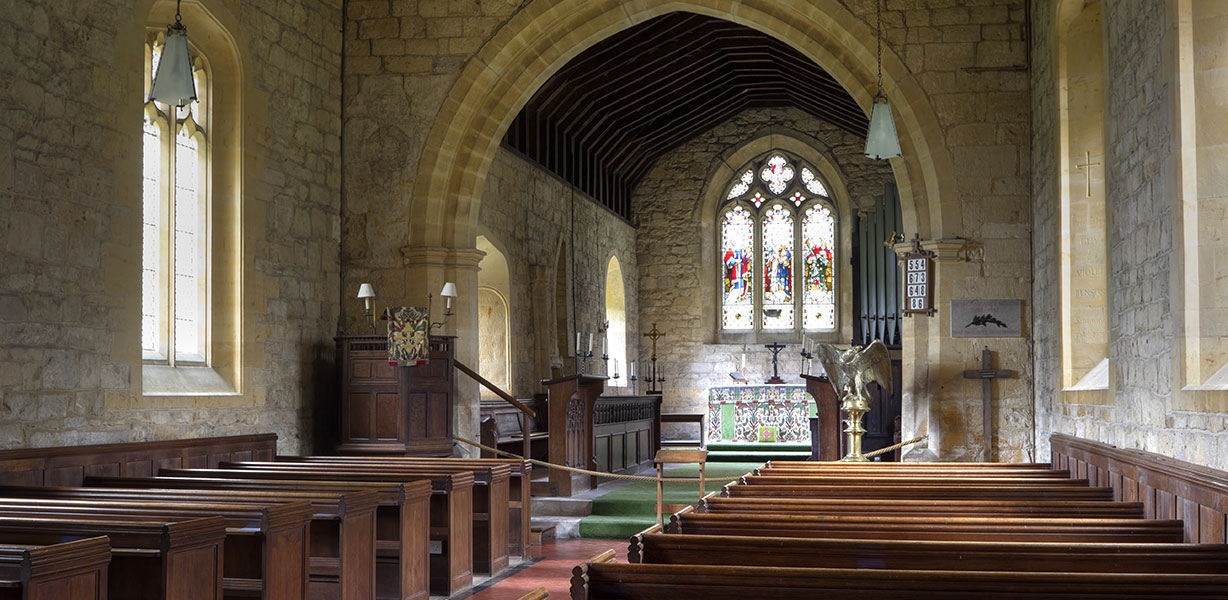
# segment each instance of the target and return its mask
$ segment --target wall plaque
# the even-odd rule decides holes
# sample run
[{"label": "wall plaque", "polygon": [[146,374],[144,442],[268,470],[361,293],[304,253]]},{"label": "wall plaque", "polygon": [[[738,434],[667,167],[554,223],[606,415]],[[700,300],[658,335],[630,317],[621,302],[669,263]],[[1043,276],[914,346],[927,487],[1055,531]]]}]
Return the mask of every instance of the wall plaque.
[{"label": "wall plaque", "polygon": [[951,337],[958,338],[999,337],[1022,337],[1022,299],[952,299],[951,304]]}]

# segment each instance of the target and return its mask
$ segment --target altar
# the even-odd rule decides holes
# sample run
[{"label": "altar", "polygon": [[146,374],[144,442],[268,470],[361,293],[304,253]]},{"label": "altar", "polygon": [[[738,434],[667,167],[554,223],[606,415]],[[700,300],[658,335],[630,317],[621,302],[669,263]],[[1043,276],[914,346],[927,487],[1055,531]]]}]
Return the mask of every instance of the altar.
[{"label": "altar", "polygon": [[756,442],[760,441],[810,443],[809,417],[816,415],[816,404],[807,392],[804,385],[734,385],[709,388],[708,424],[708,441]]}]

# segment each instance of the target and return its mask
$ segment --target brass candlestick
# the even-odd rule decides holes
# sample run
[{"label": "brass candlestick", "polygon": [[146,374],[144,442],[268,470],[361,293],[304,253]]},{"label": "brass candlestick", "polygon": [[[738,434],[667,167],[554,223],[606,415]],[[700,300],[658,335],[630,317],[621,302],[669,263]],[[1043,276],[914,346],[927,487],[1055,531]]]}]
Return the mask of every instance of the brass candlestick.
[{"label": "brass candlestick", "polygon": [[861,449],[862,445],[862,437],[866,431],[863,425],[863,417],[870,409],[868,399],[855,391],[846,390],[846,396],[840,408],[849,415],[849,424],[845,431],[848,436],[848,454],[841,459],[842,462],[869,462],[869,459],[862,455]]}]

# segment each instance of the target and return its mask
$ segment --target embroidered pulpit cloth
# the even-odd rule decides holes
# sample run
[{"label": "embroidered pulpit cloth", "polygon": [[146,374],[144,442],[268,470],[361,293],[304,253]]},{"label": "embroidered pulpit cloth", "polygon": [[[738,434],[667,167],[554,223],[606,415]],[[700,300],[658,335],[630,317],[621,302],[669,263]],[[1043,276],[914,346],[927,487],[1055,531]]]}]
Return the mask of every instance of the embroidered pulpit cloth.
[{"label": "embroidered pulpit cloth", "polygon": [[391,365],[400,366],[413,366],[427,363],[429,356],[429,324],[426,307],[399,307],[394,309],[389,309],[388,330],[388,360]]}]

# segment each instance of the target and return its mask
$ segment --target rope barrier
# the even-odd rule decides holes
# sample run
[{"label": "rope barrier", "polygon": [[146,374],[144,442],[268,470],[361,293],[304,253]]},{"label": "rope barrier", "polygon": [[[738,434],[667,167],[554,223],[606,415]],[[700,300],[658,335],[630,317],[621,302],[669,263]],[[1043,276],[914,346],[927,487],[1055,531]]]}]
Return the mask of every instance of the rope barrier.
[{"label": "rope barrier", "polygon": [[874,451],[862,454],[867,458],[877,456],[881,454],[887,453],[911,444],[920,442],[928,439],[928,434],[922,436]]},{"label": "rope barrier", "polygon": [[[521,456],[494,448],[454,435],[456,440],[505,457],[522,460],[526,460],[535,465],[553,469],[612,479],[657,482],[657,477],[620,474],[601,472],[560,465],[534,459],[528,459]],[[676,482],[698,482],[700,478],[680,478],[666,477],[663,481]]]}]

